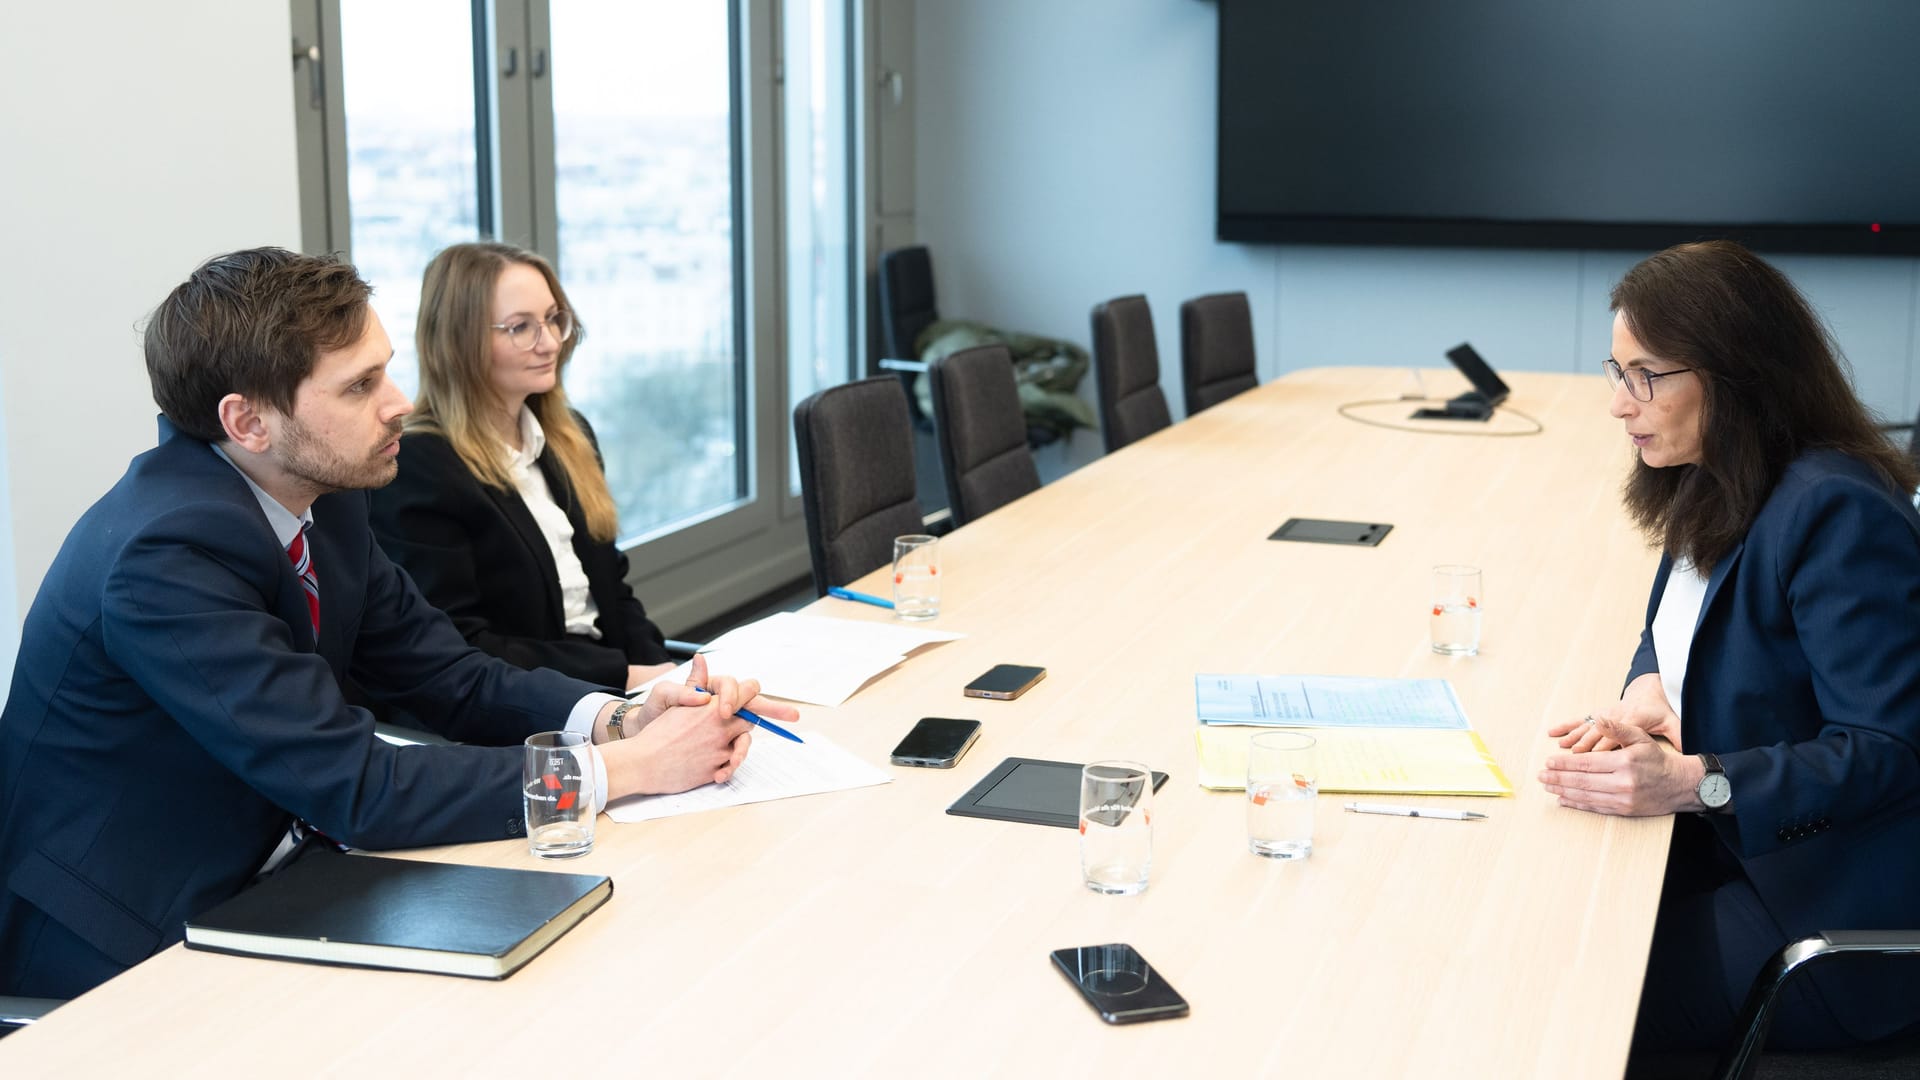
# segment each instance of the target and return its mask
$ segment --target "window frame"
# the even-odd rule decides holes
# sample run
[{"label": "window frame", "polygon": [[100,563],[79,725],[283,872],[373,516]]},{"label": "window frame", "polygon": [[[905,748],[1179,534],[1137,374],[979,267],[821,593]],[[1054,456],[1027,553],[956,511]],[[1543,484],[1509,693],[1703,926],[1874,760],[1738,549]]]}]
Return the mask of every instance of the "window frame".
[{"label": "window frame", "polygon": [[[728,4],[733,80],[732,129],[735,365],[736,475],[739,498],[702,514],[620,540],[634,569],[629,576],[657,621],[669,627],[695,624],[807,575],[808,559],[800,498],[789,490],[792,401],[787,400],[784,258],[781,33],[781,0],[733,0]],[[551,53],[552,0],[472,0],[480,231],[532,249],[554,262],[564,281],[558,238],[551,77],[557,61]],[[311,108],[307,90],[311,60],[295,62],[295,106],[304,250],[352,255],[346,176],[347,143],[339,49],[341,0],[290,0],[296,46],[320,45],[323,108]],[[852,353],[838,373],[844,380],[863,368],[865,267],[860,222],[859,128],[849,129],[846,174]],[[846,109],[858,116],[862,0],[846,0]]]}]

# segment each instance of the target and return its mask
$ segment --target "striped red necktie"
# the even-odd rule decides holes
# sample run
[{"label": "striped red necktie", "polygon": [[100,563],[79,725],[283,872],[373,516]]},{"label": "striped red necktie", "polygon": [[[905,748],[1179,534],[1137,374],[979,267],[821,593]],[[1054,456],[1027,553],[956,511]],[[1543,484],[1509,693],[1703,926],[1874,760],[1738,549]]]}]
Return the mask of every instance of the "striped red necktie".
[{"label": "striped red necktie", "polygon": [[304,536],[306,527],[303,523],[301,530],[286,548],[295,572],[301,580],[306,596],[312,630],[317,642],[320,616],[319,598],[317,580],[310,553],[305,543]]}]

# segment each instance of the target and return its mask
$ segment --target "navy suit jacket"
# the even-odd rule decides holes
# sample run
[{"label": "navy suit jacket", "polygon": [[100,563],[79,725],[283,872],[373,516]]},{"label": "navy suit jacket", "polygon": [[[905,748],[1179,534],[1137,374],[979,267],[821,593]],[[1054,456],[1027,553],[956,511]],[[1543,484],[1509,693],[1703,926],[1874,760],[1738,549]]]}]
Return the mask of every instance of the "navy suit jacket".
[{"label": "navy suit jacket", "polygon": [[[1718,754],[1731,784],[1731,812],[1706,816],[1786,936],[1765,951],[1813,932],[1842,929],[1920,929],[1920,521],[1911,502],[1858,460],[1825,451],[1806,454],[1786,470],[1738,548],[1713,567],[1691,646],[1680,705],[1684,750]],[[1911,964],[1852,968],[1841,978],[1808,971],[1842,1024],[1860,1039],[1878,1038],[1920,1018],[1920,975]],[[1669,556],[1660,563],[1640,645],[1628,680],[1658,669],[1650,628],[1673,564]]]},{"label": "navy suit jacket", "polygon": [[[320,589],[321,629],[315,642],[301,584],[244,478],[204,442],[175,432],[162,420],[160,446],[136,458],[122,479],[73,527],[31,606],[0,733],[0,993],[65,997],[83,991],[182,937],[184,921],[243,889],[297,816],[344,844],[375,849],[523,836],[519,742],[530,732],[560,728],[577,701],[596,688],[549,671],[524,672],[472,649],[385,556],[372,537],[364,491],[325,496],[315,502],[308,540]],[[405,707],[451,738],[480,745],[394,747],[376,737],[369,714],[345,703],[340,686],[350,676],[373,697]]]},{"label": "navy suit jacket", "polygon": [[537,462],[556,503],[564,509],[574,530],[572,546],[588,578],[590,592],[599,611],[600,641],[566,633],[561,587],[552,550],[519,492],[484,486],[441,435],[419,432],[401,438],[397,480],[372,495],[372,526],[387,554],[407,571],[430,602],[447,613],[470,644],[524,668],[549,667],[582,680],[624,688],[630,664],[656,664],[671,659],[664,638],[626,582],[628,559],[613,542],[592,539],[572,484],[549,449]]}]

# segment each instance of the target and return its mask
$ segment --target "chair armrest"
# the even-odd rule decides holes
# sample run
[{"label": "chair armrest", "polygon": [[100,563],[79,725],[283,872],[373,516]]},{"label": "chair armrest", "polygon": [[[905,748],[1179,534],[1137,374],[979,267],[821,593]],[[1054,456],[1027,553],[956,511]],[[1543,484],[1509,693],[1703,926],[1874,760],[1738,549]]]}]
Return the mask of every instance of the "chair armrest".
[{"label": "chair armrest", "polygon": [[403,726],[383,721],[375,721],[376,735],[388,743],[399,746],[416,745],[452,745],[451,741],[437,734],[420,729]]},{"label": "chair armrest", "polygon": [[665,639],[665,646],[671,658],[675,660],[689,660],[705,646],[701,644],[673,639]]},{"label": "chair armrest", "polygon": [[30,1025],[66,1002],[62,999],[35,998],[12,996],[0,996],[0,1034]]},{"label": "chair armrest", "polygon": [[1789,943],[1771,958],[1756,977],[1742,1010],[1736,1030],[1742,1031],[1738,1041],[1724,1053],[1714,1074],[1722,1080],[1749,1080],[1771,1024],[1779,994],[1795,974],[1814,961],[1842,954],[1920,955],[1920,930],[1870,930],[1866,931],[1825,931]]},{"label": "chair armrest", "polygon": [[909,359],[891,358],[883,358],[877,361],[878,367],[884,370],[915,373],[926,373],[929,369],[930,365],[922,361]]}]

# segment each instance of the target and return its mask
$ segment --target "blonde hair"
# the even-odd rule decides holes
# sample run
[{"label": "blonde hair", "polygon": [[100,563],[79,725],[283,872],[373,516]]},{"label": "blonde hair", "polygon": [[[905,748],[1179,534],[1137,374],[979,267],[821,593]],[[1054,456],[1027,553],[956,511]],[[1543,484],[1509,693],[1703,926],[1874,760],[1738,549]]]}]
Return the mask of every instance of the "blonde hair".
[{"label": "blonde hair", "polygon": [[440,434],[481,484],[510,492],[515,485],[488,417],[505,407],[491,381],[493,342],[493,296],[498,277],[512,263],[533,267],[544,277],[559,307],[574,315],[574,332],[558,349],[555,387],[525,400],[583,510],[589,534],[595,541],[612,542],[618,533],[617,515],[598,456],[567,401],[560,378],[585,331],[550,264],[538,254],[503,243],[456,244],[439,252],[425,270],[415,335],[419,365],[419,391],[405,430]]}]

